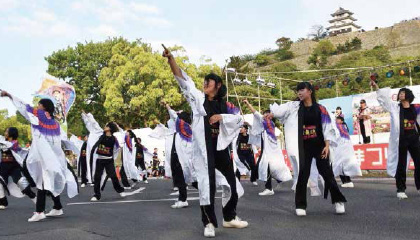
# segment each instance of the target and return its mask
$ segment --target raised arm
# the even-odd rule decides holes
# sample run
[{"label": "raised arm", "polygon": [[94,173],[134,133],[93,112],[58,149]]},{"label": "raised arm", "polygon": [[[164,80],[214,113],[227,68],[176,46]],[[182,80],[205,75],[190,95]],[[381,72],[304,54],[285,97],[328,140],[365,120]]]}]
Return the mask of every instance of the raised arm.
[{"label": "raised arm", "polygon": [[161,102],[161,103],[168,111],[171,119],[175,121],[176,121],[176,120],[178,116],[176,112],[171,108],[169,104],[168,104],[164,101]]},{"label": "raised arm", "polygon": [[253,106],[249,103],[247,99],[244,99],[243,101],[248,108],[252,113],[255,113],[256,111]]},{"label": "raised arm", "polygon": [[390,97],[390,89],[389,87],[381,89],[379,87],[375,81],[371,81],[371,85],[376,91],[377,95],[377,99],[380,104],[385,110],[389,112],[391,111],[393,106],[392,107],[393,103]]},{"label": "raised arm", "polygon": [[39,120],[38,119],[35,115],[36,113],[36,109],[35,109],[31,106],[30,105],[25,103],[19,99],[7,92],[3,90],[2,90],[0,95],[2,96],[0,97],[8,97],[12,102],[20,113],[22,114],[24,118],[34,125],[38,125],[39,124]]},{"label": "raised arm", "polygon": [[85,124],[86,127],[89,132],[95,134],[101,134],[103,131],[99,124],[95,119],[91,113],[88,113],[82,112],[82,119]]}]

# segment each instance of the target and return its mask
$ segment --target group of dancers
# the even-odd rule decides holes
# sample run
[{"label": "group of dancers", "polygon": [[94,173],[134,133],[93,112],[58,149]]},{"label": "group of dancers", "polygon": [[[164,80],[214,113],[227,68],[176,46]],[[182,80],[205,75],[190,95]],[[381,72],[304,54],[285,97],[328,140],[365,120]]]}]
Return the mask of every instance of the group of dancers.
[{"label": "group of dancers", "polygon": [[[237,202],[245,192],[240,182],[241,175],[249,175],[253,185],[258,186],[257,180],[265,182],[264,190],[258,194],[264,196],[274,195],[272,178],[279,184],[292,180],[295,193],[295,208],[297,216],[306,216],[308,186],[312,196],[322,196],[319,181],[324,187],[324,198],[330,195],[337,214],[344,214],[346,200],[334,177],[340,177],[344,187],[353,187],[350,177],[361,176],[360,163],[357,162],[347,126],[342,115],[331,116],[325,107],[316,102],[314,86],[307,82],[297,83],[297,99],[280,105],[274,103],[261,114],[246,99],[242,101],[253,114],[253,124],[246,123],[238,108],[225,100],[227,90],[220,76],[212,73],[205,76],[202,91],[197,88],[189,76],[178,66],[174,57],[166,47],[163,53],[183,95],[191,108],[191,112],[173,110],[165,101],[161,104],[167,109],[170,119],[166,126],[159,123],[150,136],[165,139],[165,172],[179,192],[178,199],[171,207],[176,209],[187,207],[187,189],[189,185],[198,189],[201,214],[205,237],[214,237],[218,223],[215,212],[215,194],[218,187],[222,188],[222,198],[223,228],[247,228],[248,222],[237,217]],[[146,158],[154,156],[143,144],[130,128],[124,131],[116,122],[108,122],[103,129],[90,113],[82,113],[82,119],[89,133],[82,141],[73,136],[69,139],[53,116],[54,106],[50,99],[41,99],[37,107],[32,107],[5,91],[1,91],[1,97],[8,97],[31,125],[33,144],[27,152],[17,144],[18,130],[11,126],[0,139],[1,154],[0,173],[0,209],[7,208],[7,194],[21,197],[26,194],[36,205],[36,211],[28,221],[33,222],[49,217],[63,215],[60,197],[65,187],[70,198],[78,194],[77,178],[67,162],[63,149],[72,148],[78,155],[78,169],[82,187],[93,184],[93,195],[90,201],[98,201],[102,199],[101,191],[110,177],[114,189],[122,198],[140,190],[126,192],[140,182],[147,183]],[[391,112],[391,135],[388,154],[388,174],[396,178],[398,199],[405,199],[407,162],[410,154],[414,161],[416,189],[420,189],[420,165],[419,119],[420,106],[412,104],[414,96],[410,89],[402,88],[398,94],[398,104],[389,98],[389,88],[379,89],[376,83],[372,81],[371,85],[377,88],[378,100],[385,110]],[[287,165],[280,145],[276,137],[274,120],[283,124],[287,154],[292,166],[293,176]],[[122,186],[116,174],[115,159],[121,152],[122,165],[120,172]],[[45,215],[45,195],[51,196],[55,206]],[[123,137],[123,143],[119,143],[116,133]],[[261,149],[258,158],[254,158],[257,148]],[[38,189],[35,195],[31,187]]]}]

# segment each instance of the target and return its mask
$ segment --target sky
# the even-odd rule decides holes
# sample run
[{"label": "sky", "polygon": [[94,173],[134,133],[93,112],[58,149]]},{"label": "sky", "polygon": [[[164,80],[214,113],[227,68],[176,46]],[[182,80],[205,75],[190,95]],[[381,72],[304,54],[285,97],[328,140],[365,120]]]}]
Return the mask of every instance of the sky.
[{"label": "sky", "polygon": [[[296,40],[301,37],[306,37],[313,25],[322,25],[327,27],[332,13],[340,7],[351,10],[363,29],[371,30],[377,27],[387,27],[403,20],[420,16],[420,6],[417,0],[265,0],[258,1],[250,0],[124,0],[0,0],[0,89],[6,90],[25,101],[30,102],[33,94],[40,87],[42,77],[48,68],[44,58],[55,51],[72,46],[79,42],[104,40],[109,37],[120,36],[133,40],[140,38],[151,44],[154,50],[161,51],[160,44],[184,46],[192,62],[200,63],[200,57],[205,55],[221,66],[231,55],[252,54],[268,48],[275,48],[275,40],[283,36]],[[0,109],[8,108],[10,115],[16,110],[4,97],[0,102]]]}]

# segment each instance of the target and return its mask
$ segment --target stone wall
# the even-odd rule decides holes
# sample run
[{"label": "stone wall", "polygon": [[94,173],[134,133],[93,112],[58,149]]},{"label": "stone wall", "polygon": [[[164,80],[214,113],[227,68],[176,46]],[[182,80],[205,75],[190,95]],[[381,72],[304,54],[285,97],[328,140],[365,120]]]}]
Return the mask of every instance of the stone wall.
[{"label": "stone wall", "polygon": [[[383,45],[389,47],[390,51],[392,57],[407,56],[420,56],[420,20],[413,20],[408,22],[398,23],[393,26],[365,32],[352,32],[331,37],[326,38],[331,41],[334,45],[343,44],[347,41],[351,41],[355,36],[362,40],[362,49],[371,49],[379,45]],[[310,40],[305,40],[303,41],[292,44],[291,49],[295,54],[295,58],[290,61],[297,65],[299,69],[306,69],[310,66],[306,63],[308,58],[318,43]]]}]

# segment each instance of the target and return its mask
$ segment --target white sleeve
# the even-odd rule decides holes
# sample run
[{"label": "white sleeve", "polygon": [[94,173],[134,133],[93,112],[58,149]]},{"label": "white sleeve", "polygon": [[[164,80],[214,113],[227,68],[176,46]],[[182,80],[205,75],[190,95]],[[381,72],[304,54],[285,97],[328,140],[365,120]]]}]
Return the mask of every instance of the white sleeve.
[{"label": "white sleeve", "polygon": [[173,121],[177,121],[176,120],[178,117],[177,113],[172,109],[171,109],[169,110],[168,110],[170,117]]},{"label": "white sleeve", "polygon": [[82,119],[85,124],[85,125],[87,129],[90,133],[98,134],[102,134],[103,130],[100,126],[98,122],[95,119],[91,113],[85,114],[86,113],[82,113]]},{"label": "white sleeve", "polygon": [[292,108],[297,107],[293,105],[296,105],[295,101],[290,101],[292,102],[289,102],[279,105],[276,103],[274,103],[270,105],[270,109],[273,114],[275,118],[279,119],[279,121],[283,124],[289,116],[292,109]]},{"label": "white sleeve", "polygon": [[188,102],[194,114],[198,114],[202,116],[206,116],[207,114],[203,106],[204,102],[204,93],[200,91],[196,88],[195,84],[187,74],[183,71],[182,72],[182,77],[175,76],[175,78],[178,82],[182,91],[184,96]]},{"label": "white sleeve", "polygon": [[386,88],[379,89],[376,91],[377,95],[377,99],[380,104],[386,111],[391,112],[392,110],[393,104],[396,104],[392,102],[390,95],[390,90],[392,90],[388,87]]},{"label": "white sleeve", "polygon": [[222,118],[220,122],[220,132],[218,137],[217,150],[221,150],[226,149],[229,145],[234,139],[234,138],[238,136],[240,131],[240,128],[243,124],[243,119],[241,115],[231,114],[221,114]]},{"label": "white sleeve", "polygon": [[39,124],[39,120],[34,114],[34,108],[30,106],[31,105],[25,103],[16,97],[14,96],[11,97],[12,101],[12,102],[20,113],[22,114],[25,119],[29,121],[32,125],[37,125]]}]

